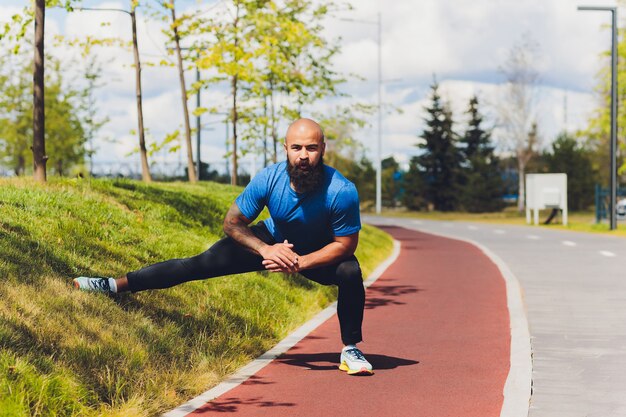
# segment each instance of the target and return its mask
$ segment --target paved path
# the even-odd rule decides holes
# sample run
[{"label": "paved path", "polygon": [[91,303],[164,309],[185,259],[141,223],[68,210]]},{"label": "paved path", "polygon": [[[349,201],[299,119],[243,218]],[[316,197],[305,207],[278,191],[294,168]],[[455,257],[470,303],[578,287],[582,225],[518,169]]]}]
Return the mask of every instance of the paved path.
[{"label": "paved path", "polygon": [[470,244],[395,227],[386,227],[387,231],[402,243],[400,256],[368,290],[364,329],[365,342],[360,345],[375,368],[375,375],[367,377],[351,377],[337,369],[340,343],[337,319],[333,316],[291,349],[243,383],[196,410],[189,416],[212,416],[230,414],[241,416],[347,416],[482,417],[499,416],[503,402],[503,389],[509,370],[510,344],[509,319],[504,281],[497,267],[478,249]]},{"label": "paved path", "polygon": [[523,290],[531,338],[533,357],[532,381],[533,387],[529,413],[529,417],[626,417],[626,267],[626,239],[603,235],[597,235],[524,226],[508,226],[458,222],[440,222],[420,220],[367,217],[366,221],[381,224],[401,225],[417,230],[473,240],[487,247],[504,261],[517,278]]}]

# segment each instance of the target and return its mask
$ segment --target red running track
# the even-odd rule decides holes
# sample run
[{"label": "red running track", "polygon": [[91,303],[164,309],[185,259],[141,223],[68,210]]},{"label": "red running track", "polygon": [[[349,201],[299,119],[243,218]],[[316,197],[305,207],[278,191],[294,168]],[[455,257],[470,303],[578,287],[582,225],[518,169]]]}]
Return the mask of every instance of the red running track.
[{"label": "red running track", "polygon": [[400,256],[368,290],[364,324],[364,342],[359,345],[374,368],[376,375],[364,377],[349,376],[337,369],[341,346],[337,318],[333,316],[283,355],[242,384],[205,405],[188,416],[309,416],[446,417],[480,417],[499,416],[503,401],[503,390],[510,364],[510,331],[504,279],[495,265],[478,249],[470,244],[396,227],[385,227],[386,231],[402,243]]}]

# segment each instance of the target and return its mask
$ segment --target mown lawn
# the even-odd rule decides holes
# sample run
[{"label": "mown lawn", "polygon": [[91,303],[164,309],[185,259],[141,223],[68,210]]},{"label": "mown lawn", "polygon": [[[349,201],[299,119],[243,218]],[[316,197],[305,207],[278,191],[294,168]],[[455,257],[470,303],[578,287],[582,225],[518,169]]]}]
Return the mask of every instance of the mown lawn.
[{"label": "mown lawn", "polygon": [[[0,379],[0,416],[155,416],[204,391],[271,346],[335,299],[335,290],[311,282],[299,276],[258,273],[188,283],[175,288],[109,297],[76,291],[70,285],[72,278],[81,275],[116,276],[158,261],[189,256],[201,252],[222,236],[221,223],[224,213],[241,189],[213,183],[160,183],[152,185],[126,180],[52,179],[44,186],[27,179],[0,179]],[[391,253],[392,239],[380,230],[365,226],[357,253],[366,276]],[[340,341],[327,348],[339,351]]]}]

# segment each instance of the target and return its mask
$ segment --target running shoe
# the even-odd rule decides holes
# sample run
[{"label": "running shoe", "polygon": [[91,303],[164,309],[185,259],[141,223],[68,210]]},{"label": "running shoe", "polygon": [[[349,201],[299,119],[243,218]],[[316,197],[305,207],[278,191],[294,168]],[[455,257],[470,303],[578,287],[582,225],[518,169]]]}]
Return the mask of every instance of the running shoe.
[{"label": "running shoe", "polygon": [[99,292],[109,294],[113,293],[109,283],[109,278],[99,278],[81,277],[73,279],[73,284],[76,289],[87,291]]},{"label": "running shoe", "polygon": [[372,366],[365,358],[362,352],[357,347],[348,347],[343,349],[341,353],[339,369],[346,372],[350,375],[372,375],[373,373]]}]

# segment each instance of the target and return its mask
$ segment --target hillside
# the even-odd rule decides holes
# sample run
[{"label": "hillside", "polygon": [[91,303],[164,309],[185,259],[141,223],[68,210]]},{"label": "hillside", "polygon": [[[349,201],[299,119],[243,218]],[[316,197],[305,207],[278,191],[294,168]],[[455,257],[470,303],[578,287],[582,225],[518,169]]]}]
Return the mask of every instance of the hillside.
[{"label": "hillside", "polygon": [[[213,183],[190,184],[174,183],[145,184],[126,180],[53,179],[44,186],[26,179],[0,179],[0,416],[153,416],[181,403],[213,385],[267,349],[336,298],[334,289],[317,285],[301,277],[278,274],[254,273],[189,283],[171,289],[110,297],[79,292],[71,288],[71,278],[81,275],[116,276],[158,261],[198,254],[222,236],[221,221],[228,207],[242,189]],[[379,230],[365,226],[357,253],[366,275],[391,252],[391,238]]]}]

